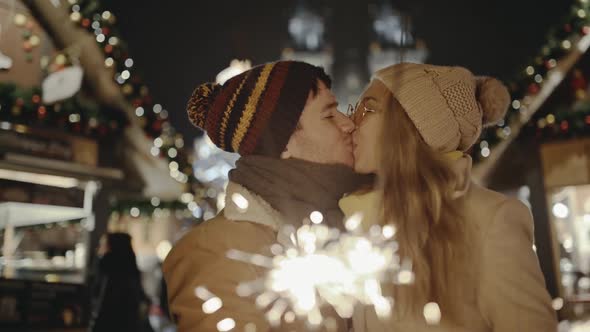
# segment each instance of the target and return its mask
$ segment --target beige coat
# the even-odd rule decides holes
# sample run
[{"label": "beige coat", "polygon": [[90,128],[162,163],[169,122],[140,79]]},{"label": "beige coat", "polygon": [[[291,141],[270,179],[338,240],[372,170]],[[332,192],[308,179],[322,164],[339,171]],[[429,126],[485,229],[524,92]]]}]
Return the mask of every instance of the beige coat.
[{"label": "beige coat", "polygon": [[472,265],[479,268],[476,290],[473,298],[457,299],[462,302],[464,314],[468,319],[468,329],[453,327],[427,326],[423,319],[416,321],[380,322],[372,309],[358,309],[353,317],[355,332],[369,331],[374,332],[388,331],[439,332],[459,331],[480,332],[557,332],[557,322],[539,265],[537,257],[533,249],[533,220],[529,209],[520,201],[472,184],[466,193],[466,219],[477,224],[479,239],[481,246],[476,256],[478,260]]},{"label": "beige coat", "polygon": [[[227,197],[231,197],[233,193],[239,193],[249,201],[249,209],[242,213],[229,199],[224,211],[214,218],[193,229],[176,244],[166,259],[163,266],[164,275],[167,285],[170,311],[178,326],[179,331],[217,331],[217,323],[226,318],[232,318],[236,324],[234,331],[247,331],[246,326],[250,323],[255,324],[257,332],[262,332],[271,330],[264,316],[264,312],[256,308],[253,298],[242,298],[237,295],[235,289],[241,282],[253,280],[264,275],[265,269],[228,259],[225,255],[229,249],[234,249],[271,256],[269,249],[271,245],[277,242],[277,231],[281,222],[280,214],[260,197],[250,192],[243,187],[231,182],[227,189]],[[204,286],[223,301],[223,306],[220,310],[210,315],[204,314],[201,308],[203,303],[195,294],[195,289],[199,286]],[[306,331],[300,322],[295,324],[284,324],[272,331]],[[338,320],[338,331],[345,331],[343,321]]]}]

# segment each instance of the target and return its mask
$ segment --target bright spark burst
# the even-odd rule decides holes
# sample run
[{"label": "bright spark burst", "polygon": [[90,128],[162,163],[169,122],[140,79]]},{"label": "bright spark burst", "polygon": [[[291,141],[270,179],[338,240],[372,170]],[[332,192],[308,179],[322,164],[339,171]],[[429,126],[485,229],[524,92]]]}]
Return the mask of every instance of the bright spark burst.
[{"label": "bright spark burst", "polygon": [[327,304],[333,307],[341,318],[351,318],[355,305],[373,305],[379,318],[387,318],[392,314],[393,298],[383,296],[380,283],[387,282],[401,284],[411,283],[414,278],[410,262],[401,262],[397,254],[398,244],[393,239],[395,228],[388,225],[382,229],[378,226],[374,226],[369,234],[363,234],[359,227],[362,220],[362,215],[354,215],[345,222],[347,232],[341,232],[321,224],[319,212],[315,212],[309,217],[313,224],[306,224],[295,230],[293,226],[286,226],[281,229],[278,238],[280,243],[274,244],[271,248],[274,257],[270,257],[233,250],[228,251],[227,257],[268,269],[268,273],[262,278],[241,283],[236,290],[237,294],[243,297],[254,296],[257,307],[265,311],[267,319],[272,326],[279,326],[283,317],[286,322],[293,322],[296,316],[305,318],[310,329],[317,328],[327,321],[322,316],[320,308]]}]

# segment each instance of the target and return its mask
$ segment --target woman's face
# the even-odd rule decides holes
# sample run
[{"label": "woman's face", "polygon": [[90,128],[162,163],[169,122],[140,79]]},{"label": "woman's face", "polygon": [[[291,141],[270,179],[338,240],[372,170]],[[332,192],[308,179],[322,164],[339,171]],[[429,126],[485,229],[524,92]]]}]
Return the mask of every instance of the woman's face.
[{"label": "woman's face", "polygon": [[353,134],[354,160],[354,168],[356,172],[365,174],[372,173],[377,173],[380,161],[379,151],[380,151],[379,143],[384,117],[384,113],[391,104],[392,96],[390,92],[382,82],[377,80],[372,80],[361,96],[354,111],[352,118],[355,123],[356,129]]}]

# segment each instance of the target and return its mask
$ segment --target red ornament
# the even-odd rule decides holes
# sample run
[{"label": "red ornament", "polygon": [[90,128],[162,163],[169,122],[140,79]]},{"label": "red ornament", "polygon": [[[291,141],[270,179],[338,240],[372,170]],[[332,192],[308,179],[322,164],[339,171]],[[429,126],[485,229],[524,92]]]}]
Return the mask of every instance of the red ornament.
[{"label": "red ornament", "polygon": [[585,123],[588,125],[590,125],[590,115],[587,115],[585,118]]},{"label": "red ornament", "polygon": [[47,111],[45,106],[40,106],[38,109],[38,115],[39,119],[44,119],[46,117]]},{"label": "red ornament", "polygon": [[32,102],[37,104],[39,103],[41,99],[39,95],[33,95],[32,100]]},{"label": "red ornament", "polygon": [[560,125],[561,130],[565,132],[568,131],[569,127],[569,123],[565,120],[563,120]]},{"label": "red ornament", "polygon": [[32,21],[31,20],[27,21],[27,22],[25,26],[28,30],[32,30],[34,27],[34,25]]},{"label": "red ornament", "polygon": [[90,25],[90,20],[87,18],[86,18],[82,20],[82,25],[84,28],[88,28]]},{"label": "red ornament", "polygon": [[538,84],[534,83],[531,83],[528,87],[528,93],[534,95],[538,93],[540,89]]},{"label": "red ornament", "polygon": [[79,133],[80,133],[82,128],[80,123],[78,122],[74,124],[73,127],[74,132]]},{"label": "red ornament", "polygon": [[110,29],[108,27],[104,27],[103,29],[102,27],[102,33],[106,36],[108,36],[110,33]]},{"label": "red ornament", "polygon": [[98,130],[99,135],[102,136],[106,136],[107,132],[108,134],[109,128],[105,125],[100,125],[97,130]]},{"label": "red ornament", "polygon": [[159,119],[155,121],[154,122],[152,125],[152,129],[157,132],[160,132],[162,128],[162,120]]},{"label": "red ornament", "polygon": [[142,106],[143,104],[142,100],[138,98],[134,99],[132,103],[133,107],[137,108],[138,107]]},{"label": "red ornament", "polygon": [[588,85],[587,81],[582,72],[580,69],[575,69],[572,76],[571,83],[571,87],[575,90],[586,90],[586,89]]},{"label": "red ornament", "polygon": [[110,45],[106,45],[104,49],[107,54],[110,54],[113,50],[113,46],[109,44]]},{"label": "red ornament", "polygon": [[584,26],[582,29],[582,34],[586,35],[590,33],[590,26]]},{"label": "red ornament", "polygon": [[29,41],[25,41],[23,44],[23,49],[27,52],[28,52],[32,51],[32,45]]},{"label": "red ornament", "polygon": [[572,26],[569,24],[565,24],[564,29],[565,31],[569,33],[572,32]]}]

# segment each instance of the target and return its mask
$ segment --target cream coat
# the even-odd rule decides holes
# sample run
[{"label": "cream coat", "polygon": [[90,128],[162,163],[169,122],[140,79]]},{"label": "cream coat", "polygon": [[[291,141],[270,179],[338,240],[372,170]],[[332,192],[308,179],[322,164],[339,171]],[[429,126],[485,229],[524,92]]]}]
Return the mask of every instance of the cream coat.
[{"label": "cream coat", "polygon": [[[476,224],[479,247],[472,266],[477,270],[477,284],[472,297],[459,299],[468,324],[467,328],[434,326],[427,325],[423,319],[412,320],[396,320],[385,322],[380,321],[372,308],[358,308],[353,317],[355,332],[407,331],[418,332],[443,332],[458,331],[481,332],[557,332],[557,321],[539,264],[537,256],[533,249],[534,237],[532,216],[528,207],[518,200],[471,183],[469,179],[471,161],[468,157],[455,163],[455,170],[459,176],[466,178],[465,184],[458,192],[458,196],[466,196],[466,219]],[[355,212],[351,206],[358,206],[359,198],[347,201],[341,199],[341,206],[346,215]],[[374,197],[365,204],[375,205]]]}]

